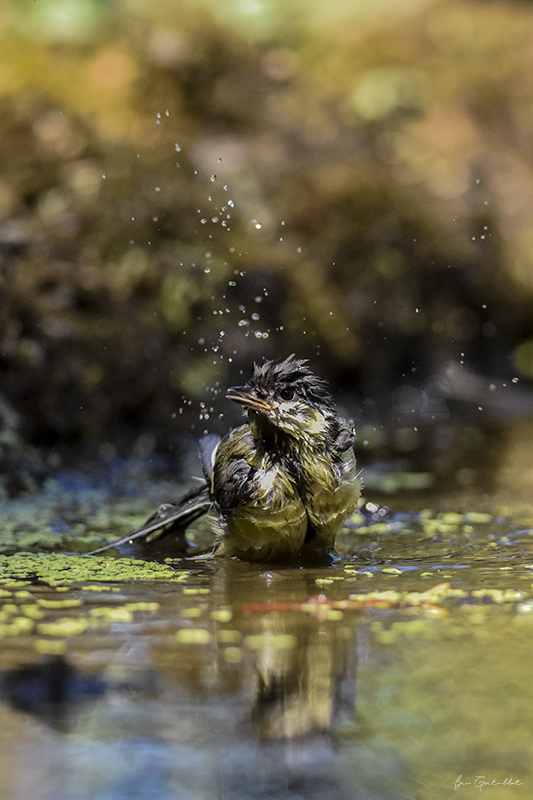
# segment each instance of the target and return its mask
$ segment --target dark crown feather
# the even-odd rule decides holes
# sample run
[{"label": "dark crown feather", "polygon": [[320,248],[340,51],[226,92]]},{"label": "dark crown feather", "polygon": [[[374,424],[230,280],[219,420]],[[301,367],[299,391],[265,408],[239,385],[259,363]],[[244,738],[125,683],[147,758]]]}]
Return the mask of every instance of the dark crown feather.
[{"label": "dark crown feather", "polygon": [[282,389],[284,387],[292,387],[297,395],[311,404],[319,405],[334,410],[335,406],[328,384],[325,380],[313,373],[307,365],[307,359],[297,359],[293,353],[283,360],[266,360],[260,365],[254,363],[254,369],[248,385],[259,393],[266,393]]}]

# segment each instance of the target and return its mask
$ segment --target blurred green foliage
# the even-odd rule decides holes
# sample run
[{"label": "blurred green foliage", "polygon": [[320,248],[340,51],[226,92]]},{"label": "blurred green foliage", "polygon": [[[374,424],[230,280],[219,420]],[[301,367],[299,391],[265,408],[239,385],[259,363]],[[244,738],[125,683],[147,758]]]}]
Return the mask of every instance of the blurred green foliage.
[{"label": "blurred green foliage", "polygon": [[524,3],[445,0],[304,2],[137,0],[4,0],[0,14],[0,412],[5,429],[17,430],[24,441],[50,446],[105,441],[128,444],[144,430],[164,449],[180,430],[198,418],[199,401],[206,427],[215,428],[212,394],[249,371],[252,359],[297,353],[312,358],[324,375],[371,407],[386,413],[395,390],[405,384],[427,385],[452,361],[464,360],[473,371],[491,376],[532,378],[533,292],[531,204],[533,189],[531,43],[533,35],[533,8]]}]

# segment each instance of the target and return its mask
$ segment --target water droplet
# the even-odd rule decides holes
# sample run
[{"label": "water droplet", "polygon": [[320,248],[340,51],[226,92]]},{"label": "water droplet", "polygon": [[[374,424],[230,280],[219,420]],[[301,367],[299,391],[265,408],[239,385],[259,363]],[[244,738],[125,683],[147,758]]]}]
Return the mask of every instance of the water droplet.
[{"label": "water droplet", "polygon": [[106,179],[107,175],[106,177],[106,173],[102,173],[102,178],[105,179]]},{"label": "water droplet", "polygon": [[158,186],[156,187],[155,188],[155,192],[160,192],[160,187]]},{"label": "water droplet", "polygon": [[231,208],[234,208],[235,204],[234,201],[230,200],[229,199],[228,204]]},{"label": "water droplet", "polygon": [[241,327],[245,327],[249,326],[249,321],[244,319],[243,319],[238,322],[238,326]]},{"label": "water droplet", "polygon": [[213,223],[217,223],[219,221],[219,217],[217,216],[213,216],[211,220]]},{"label": "water droplet", "polygon": [[260,315],[256,312],[252,313],[251,317],[253,321],[257,321],[260,319]]},{"label": "water droplet", "polygon": [[216,174],[212,174],[210,177],[211,182],[214,182],[215,181],[217,177]]},{"label": "water droplet", "polygon": [[175,143],[175,148],[176,152],[181,152],[181,145],[180,145],[177,143]]},{"label": "water droplet", "polygon": [[163,504],[158,507],[157,512],[157,516],[163,519],[169,516],[172,511],[173,511],[174,507],[172,504]]}]

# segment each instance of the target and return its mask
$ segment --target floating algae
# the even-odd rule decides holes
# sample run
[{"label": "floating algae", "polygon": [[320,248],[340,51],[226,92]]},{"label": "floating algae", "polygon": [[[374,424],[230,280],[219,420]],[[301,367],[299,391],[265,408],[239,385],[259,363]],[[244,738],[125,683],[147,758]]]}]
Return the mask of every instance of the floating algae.
[{"label": "floating algae", "polygon": [[[9,556],[0,556],[0,580],[3,586],[0,590],[0,598],[7,600],[0,607],[0,638],[29,635],[35,632],[38,636],[63,637],[77,636],[91,630],[101,630],[118,623],[132,623],[137,612],[156,612],[160,607],[159,602],[143,600],[97,607],[91,604],[96,591],[109,592],[108,597],[112,602],[122,585],[132,586],[140,583],[181,584],[189,578],[190,570],[177,570],[170,565],[125,558],[94,557],[86,559],[75,555],[61,554],[37,554],[20,552]],[[43,644],[46,640],[41,638],[37,647],[39,652],[63,652],[61,646]],[[62,616],[53,616],[62,612]]]},{"label": "floating algae", "polygon": [[182,583],[187,580],[190,574],[190,570],[177,570],[169,565],[137,559],[102,557],[83,558],[76,555],[55,553],[49,554],[38,554],[21,552],[8,556],[4,555],[0,556],[0,580],[5,587],[20,586],[20,581],[40,581],[50,586],[71,585],[95,580],[116,583],[136,581],[165,581]]},{"label": "floating algae", "polygon": [[177,631],[176,638],[180,644],[192,644],[203,645],[208,644],[211,640],[211,635],[208,630],[200,628],[192,629],[194,628],[184,628]]}]

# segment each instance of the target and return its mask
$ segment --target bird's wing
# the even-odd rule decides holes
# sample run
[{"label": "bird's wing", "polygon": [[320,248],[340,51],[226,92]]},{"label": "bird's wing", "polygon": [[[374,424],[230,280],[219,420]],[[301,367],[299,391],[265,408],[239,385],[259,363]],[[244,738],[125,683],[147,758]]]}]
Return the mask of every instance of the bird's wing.
[{"label": "bird's wing", "polygon": [[334,446],[337,453],[342,453],[353,447],[355,439],[355,429],[353,420],[339,417],[338,420],[339,429]]},{"label": "bird's wing", "polygon": [[199,442],[200,457],[202,468],[206,481],[210,482],[213,474],[215,460],[218,448],[221,441],[221,437],[215,434],[203,436]]},{"label": "bird's wing", "polygon": [[115,541],[84,555],[93,555],[114,547],[122,545],[143,537],[149,542],[173,534],[177,536],[184,533],[185,529],[197,519],[208,511],[212,505],[208,482],[204,482],[190,490],[174,503],[162,504],[147,520],[141,528]]}]

